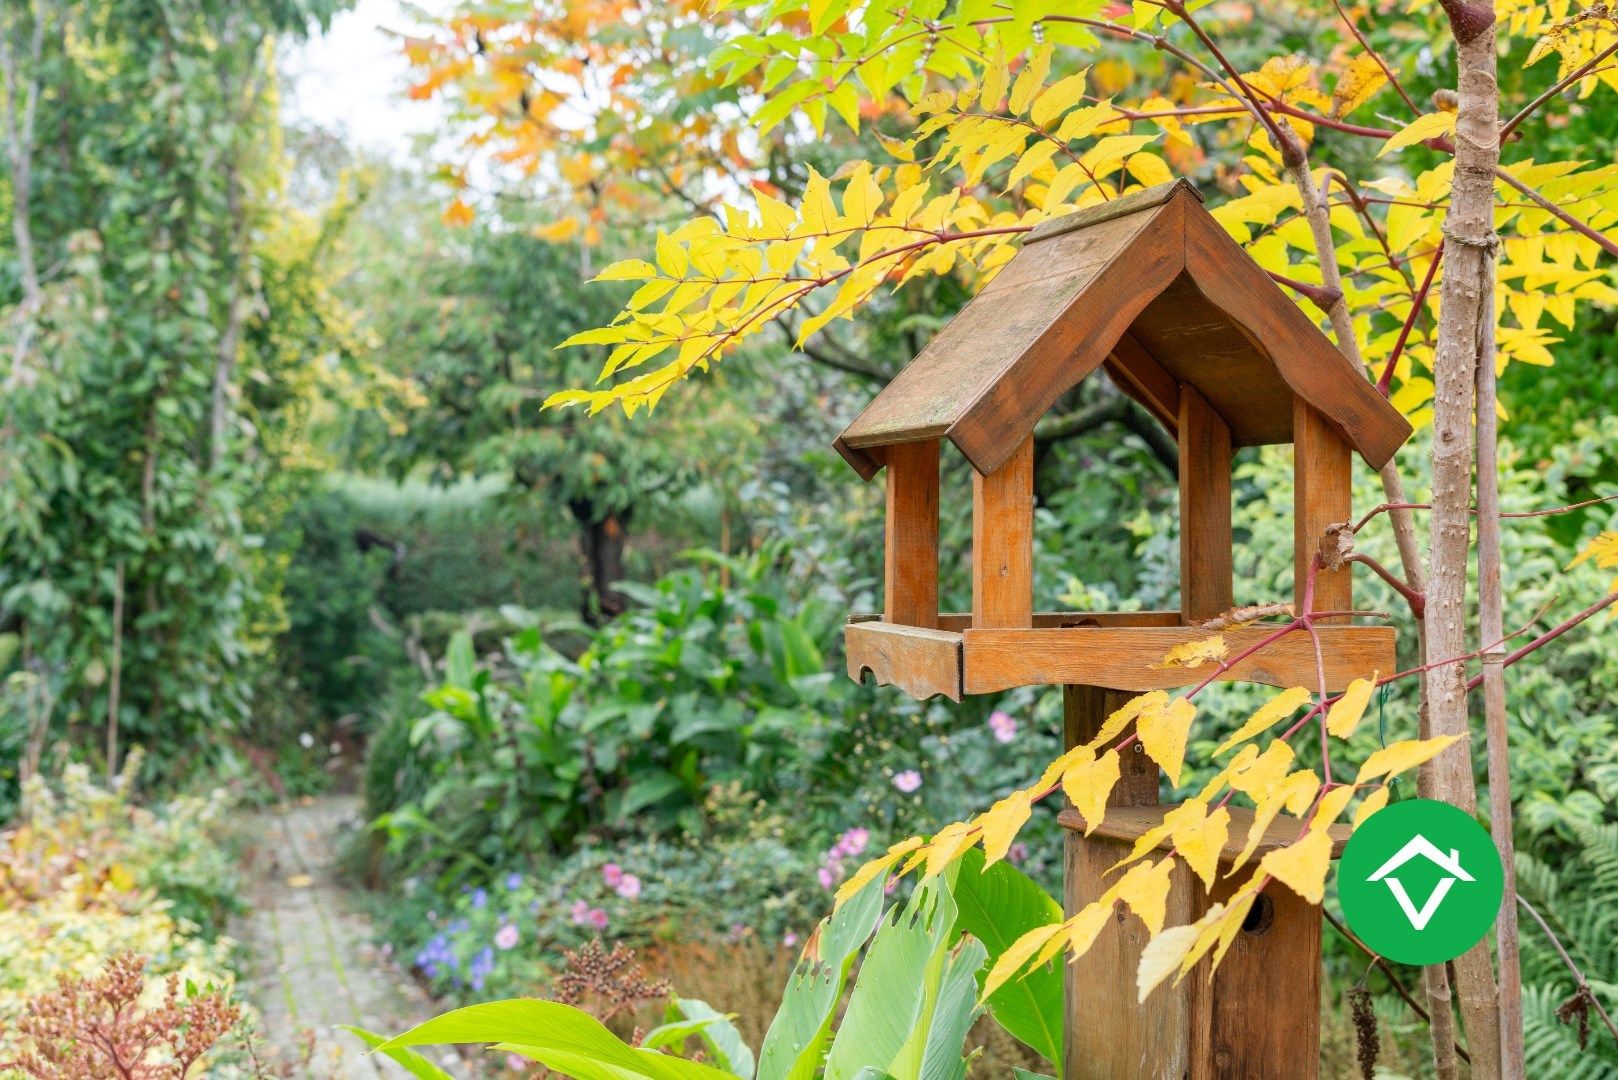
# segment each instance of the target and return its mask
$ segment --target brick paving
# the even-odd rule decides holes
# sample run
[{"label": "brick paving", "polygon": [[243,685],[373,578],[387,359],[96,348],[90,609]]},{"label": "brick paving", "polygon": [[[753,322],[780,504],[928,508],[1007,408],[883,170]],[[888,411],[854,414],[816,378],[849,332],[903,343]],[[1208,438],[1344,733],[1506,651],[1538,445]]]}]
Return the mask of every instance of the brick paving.
[{"label": "brick paving", "polygon": [[250,911],[236,931],[249,952],[245,994],[261,1013],[259,1031],[280,1062],[303,1061],[297,1075],[317,1080],[389,1080],[407,1075],[401,1067],[378,1055],[367,1055],[357,1039],[333,1026],[348,1023],[386,1034],[397,1033],[435,1011],[410,978],[378,953],[369,921],[358,911],[338,873],[335,859],[343,837],[360,826],[353,797],[329,796],[263,812],[253,820],[246,870]]}]

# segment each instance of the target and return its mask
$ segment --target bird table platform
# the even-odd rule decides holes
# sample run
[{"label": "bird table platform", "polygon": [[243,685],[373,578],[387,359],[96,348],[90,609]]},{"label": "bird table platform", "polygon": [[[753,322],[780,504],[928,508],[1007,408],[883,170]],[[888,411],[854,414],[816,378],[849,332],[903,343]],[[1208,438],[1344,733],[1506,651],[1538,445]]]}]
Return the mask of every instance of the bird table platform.
[{"label": "bird table platform", "polygon": [[[1213,669],[1217,679],[1341,690],[1353,679],[1394,668],[1394,630],[1354,623],[1349,562],[1318,557],[1350,519],[1353,455],[1380,469],[1409,437],[1409,425],[1203,207],[1196,189],[1181,181],[1125,195],[1041,225],[1003,269],[862,412],[835,444],[864,479],[887,470],[883,612],[852,616],[845,629],[848,675],[897,687],[915,698],[990,693],[1025,685],[1063,684],[1067,746],[1089,742],[1107,716],[1137,693],[1201,682],[1210,669],[1164,663],[1165,653],[1209,636],[1207,624],[1233,609],[1232,454],[1238,447],[1283,443],[1293,445],[1294,609],[1315,612],[1315,634],[1291,633],[1255,650],[1274,627],[1232,625],[1221,630],[1231,660]],[[1137,1004],[1135,974],[1147,927],[1124,911],[1080,963],[1067,967],[1065,1080],[1304,1080],[1317,1074],[1321,918],[1319,909],[1272,881],[1211,981],[1204,967]],[[1061,397],[1099,370],[1165,428],[1179,445],[1180,609],[1122,613],[1033,611],[1034,428]],[[1088,838],[1073,811],[1066,813],[1065,909],[1075,913],[1103,892],[1103,873],[1173,808],[1159,805],[1159,769],[1142,753],[1126,753],[1104,823]],[[946,441],[972,466],[972,610],[942,614],[938,601],[940,455]],[[1236,840],[1210,890],[1177,865],[1168,922],[1182,926],[1231,894],[1228,873],[1252,822],[1251,813],[1231,808]],[[1259,841],[1259,850],[1296,839],[1298,820],[1282,817]]]}]

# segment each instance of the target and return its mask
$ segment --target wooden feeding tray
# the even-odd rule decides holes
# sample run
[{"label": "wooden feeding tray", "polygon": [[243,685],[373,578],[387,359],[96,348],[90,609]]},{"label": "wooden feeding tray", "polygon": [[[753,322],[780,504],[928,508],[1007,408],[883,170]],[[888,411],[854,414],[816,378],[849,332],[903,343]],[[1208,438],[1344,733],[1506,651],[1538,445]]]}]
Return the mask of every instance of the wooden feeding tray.
[{"label": "wooden feeding tray", "polygon": [[[1179,611],[1149,611],[1121,613],[1035,613],[1030,628],[974,628],[968,614],[940,614],[935,628],[895,624],[869,614],[851,616],[844,633],[848,675],[858,682],[869,671],[880,685],[894,685],[918,700],[941,694],[957,702],[966,694],[992,693],[1019,686],[1062,684],[1101,686],[1135,692],[1175,688],[1200,682],[1215,670],[1211,663],[1195,667],[1163,666],[1160,660],[1173,647],[1209,637],[1210,631],[1183,625]],[[1327,690],[1337,691],[1374,671],[1394,670],[1395,632],[1390,626],[1318,625]],[[1316,688],[1319,679],[1314,645],[1308,633],[1299,630],[1281,638],[1217,675],[1220,680]],[[1231,657],[1273,633],[1275,625],[1258,624],[1222,630]]]}]

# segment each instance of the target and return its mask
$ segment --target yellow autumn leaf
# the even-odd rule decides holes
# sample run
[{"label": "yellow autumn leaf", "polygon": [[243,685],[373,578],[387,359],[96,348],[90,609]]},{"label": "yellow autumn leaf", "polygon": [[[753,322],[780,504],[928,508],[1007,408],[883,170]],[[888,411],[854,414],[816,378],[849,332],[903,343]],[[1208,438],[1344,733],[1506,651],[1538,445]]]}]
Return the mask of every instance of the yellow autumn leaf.
[{"label": "yellow autumn leaf", "polygon": [[1098,748],[1110,742],[1118,736],[1128,724],[1146,711],[1159,709],[1167,703],[1168,699],[1166,692],[1159,690],[1140,695],[1132,699],[1108,716],[1095,736],[1086,745],[1091,748]]},{"label": "yellow autumn leaf", "polygon": [[1356,810],[1353,820],[1353,828],[1357,829],[1365,820],[1385,806],[1389,799],[1389,788],[1383,784],[1367,795]]},{"label": "yellow autumn leaf", "polygon": [[1123,903],[1142,920],[1152,935],[1161,932],[1166,914],[1166,902],[1171,886],[1171,873],[1175,860],[1171,857],[1166,857],[1154,864],[1141,863],[1131,868],[1112,890],[1118,901]]},{"label": "yellow autumn leaf", "polygon": [[1342,785],[1334,788],[1321,798],[1310,821],[1310,828],[1322,828],[1335,822],[1352,799],[1356,789],[1351,785]]},{"label": "yellow autumn leaf", "polygon": [[1456,115],[1449,112],[1438,112],[1420,116],[1387,140],[1378,152],[1377,157],[1381,157],[1392,151],[1437,137],[1451,134],[1454,129]]},{"label": "yellow autumn leaf", "polygon": [[1087,72],[1082,70],[1055,82],[1037,97],[1030,113],[1030,118],[1035,125],[1043,128],[1082,100],[1086,88]]},{"label": "yellow autumn leaf", "polygon": [[1149,153],[1136,153],[1127,159],[1126,168],[1130,175],[1139,183],[1148,187],[1171,182],[1174,177],[1168,166],[1161,158]]},{"label": "yellow autumn leaf", "polygon": [[1061,776],[1063,790],[1085,822],[1085,835],[1090,835],[1103,821],[1108,798],[1120,776],[1121,767],[1118,752],[1110,749],[1100,757],[1088,762],[1076,764]]},{"label": "yellow autumn leaf", "polygon": [[1387,77],[1376,56],[1368,51],[1356,55],[1338,79],[1333,91],[1330,116],[1341,119],[1366,102],[1387,83]]},{"label": "yellow autumn leaf", "polygon": [[1370,679],[1354,679],[1344,692],[1328,711],[1326,723],[1328,732],[1333,736],[1346,739],[1352,735],[1364,713],[1377,680],[1377,672]]},{"label": "yellow autumn leaf", "polygon": [[969,824],[964,822],[955,822],[942,828],[926,848],[925,878],[935,877],[974,843],[976,838]]},{"label": "yellow autumn leaf", "polygon": [[1182,964],[1182,977],[1213,947],[1213,952],[1209,974],[1210,979],[1240,931],[1255,901],[1262,890],[1257,884],[1260,878],[1255,877],[1239,889],[1215,916],[1213,908],[1204,917],[1207,923],[1204,927],[1207,942],[1201,936]]},{"label": "yellow autumn leaf", "polygon": [[979,820],[985,854],[985,869],[1004,858],[1016,836],[1031,815],[1032,793],[1027,789],[1016,791],[995,803]]},{"label": "yellow autumn leaf", "polygon": [[1220,756],[1237,744],[1264,732],[1312,698],[1311,692],[1303,687],[1293,687],[1283,691],[1255,711],[1246,722],[1215,749],[1214,756]]},{"label": "yellow autumn leaf", "polygon": [[1271,824],[1283,809],[1289,806],[1307,805],[1319,788],[1319,779],[1312,770],[1304,769],[1292,773],[1274,785],[1258,799],[1250,829],[1242,850],[1232,867],[1232,874],[1247,862],[1264,838]]},{"label": "yellow autumn leaf", "polygon": [[1214,751],[1215,759],[1238,743],[1266,732],[1295,712],[1303,704],[1314,696],[1302,687],[1291,687],[1260,705],[1256,712],[1247,718],[1247,722],[1233,732]]},{"label": "yellow autumn leaf", "polygon": [[839,886],[834,899],[834,905],[839,906],[856,894],[879,875],[883,875],[907,854],[921,848],[923,844],[921,837],[912,837],[892,845],[885,854],[867,862]]},{"label": "yellow autumn leaf", "polygon": [[[1593,561],[1598,568],[1607,569],[1618,567],[1618,531],[1604,531],[1591,540],[1574,560],[1569,563],[1567,569],[1571,569],[1587,561]],[[1618,591],[1618,578],[1609,587],[1609,591]],[[1618,618],[1618,607],[1614,607],[1613,611]]]},{"label": "yellow autumn leaf", "polygon": [[1139,1003],[1144,1003],[1149,994],[1171,974],[1176,972],[1189,951],[1198,939],[1200,932],[1198,925],[1194,923],[1166,929],[1151,938],[1143,948],[1137,971],[1137,998]]},{"label": "yellow autumn leaf", "polygon": [[1047,44],[1036,49],[1016,79],[1008,105],[1010,113],[1020,116],[1028,107],[1041,87],[1048,73],[1053,49],[1053,45]]},{"label": "yellow autumn leaf", "polygon": [[1003,952],[986,976],[979,1000],[985,1000],[1026,966],[1036,953],[1064,928],[1064,924],[1054,923],[1033,928],[1024,934]]},{"label": "yellow autumn leaf", "polygon": [[1232,776],[1244,769],[1258,757],[1258,748],[1249,742],[1230,760],[1222,770],[1209,779],[1197,796],[1199,800],[1206,801],[1210,799],[1220,790],[1225,787]]},{"label": "yellow autumn leaf", "polygon": [[995,60],[983,77],[981,94],[979,99],[984,110],[991,111],[997,108],[1009,85],[1010,77],[1003,49],[998,51]]},{"label": "yellow autumn leaf", "polygon": [[1270,851],[1260,860],[1259,873],[1273,876],[1311,904],[1319,904],[1323,900],[1325,881],[1330,869],[1332,841],[1328,831],[1324,827],[1310,831],[1300,840],[1286,847]]},{"label": "yellow autumn leaf", "polygon": [[1357,774],[1356,783],[1362,784],[1383,776],[1393,776],[1422,764],[1434,757],[1462,736],[1441,736],[1425,740],[1405,740],[1391,744],[1375,752],[1367,758]]},{"label": "yellow autumn leaf", "polygon": [[1220,855],[1229,837],[1230,814],[1227,808],[1219,807],[1195,824],[1173,832],[1173,839],[1176,851],[1203,882],[1204,886],[1211,889],[1217,872]]},{"label": "yellow autumn leaf", "polygon": [[1206,662],[1223,660],[1228,653],[1228,647],[1222,634],[1216,634],[1210,637],[1183,643],[1168,650],[1154,667],[1165,669],[1170,668],[1197,668]]},{"label": "yellow autumn leaf", "polygon": [[1092,902],[1061,924],[1059,934],[1046,943],[1034,960],[1035,966],[1047,963],[1059,953],[1068,952],[1068,962],[1075,962],[1086,953],[1104,928],[1111,920],[1116,903],[1112,889]]},{"label": "yellow autumn leaf", "polygon": [[1183,697],[1175,697],[1162,707],[1142,714],[1137,720],[1137,728],[1144,750],[1163,770],[1171,785],[1178,786],[1182,772],[1185,747],[1190,727],[1196,713],[1195,705]]}]

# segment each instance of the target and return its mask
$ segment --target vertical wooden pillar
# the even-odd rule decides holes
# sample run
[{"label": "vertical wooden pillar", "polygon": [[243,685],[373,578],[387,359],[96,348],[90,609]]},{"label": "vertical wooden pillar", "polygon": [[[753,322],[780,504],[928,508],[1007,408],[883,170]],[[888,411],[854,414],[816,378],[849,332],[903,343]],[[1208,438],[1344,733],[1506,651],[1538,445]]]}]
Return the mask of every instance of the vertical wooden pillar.
[{"label": "vertical wooden pillar", "polygon": [[[1295,505],[1295,602],[1301,612],[1310,567],[1318,551],[1327,526],[1352,519],[1352,460],[1350,447],[1323,416],[1300,399],[1294,399]],[[1314,610],[1350,611],[1353,605],[1350,569],[1346,566],[1338,571],[1318,571],[1313,601]]]},{"label": "vertical wooden pillar", "polygon": [[972,623],[973,628],[1028,628],[1032,626],[1033,490],[1033,442],[1031,434],[1001,467],[988,476],[973,472]]},{"label": "vertical wooden pillar", "polygon": [[884,593],[884,620],[890,623],[936,629],[938,618],[939,444],[938,439],[892,445],[886,448],[886,511]]},{"label": "vertical wooden pillar", "polygon": [[1233,607],[1232,472],[1231,436],[1228,426],[1193,387],[1181,385],[1179,407],[1179,491],[1181,538],[1180,566],[1182,623],[1190,625],[1213,618]]},{"label": "vertical wooden pillar", "polygon": [[[1162,986],[1140,1005],[1135,990],[1139,959],[1148,937],[1145,925],[1134,915],[1119,911],[1078,964],[1065,964],[1065,1014],[1064,1080],[1184,1080],[1189,1066],[1190,1036],[1187,987]],[[1114,879],[1103,874],[1130,850],[1127,845],[1066,830],[1064,838],[1064,910],[1070,916],[1100,896]],[[1069,747],[1090,741],[1108,716],[1136,695],[1125,691],[1070,685],[1064,687],[1065,744]],[[1122,755],[1121,775],[1108,800],[1110,806],[1155,805],[1159,799],[1159,769],[1136,745]],[[1177,868],[1168,901],[1166,925],[1183,925],[1193,918],[1188,874]]]}]

